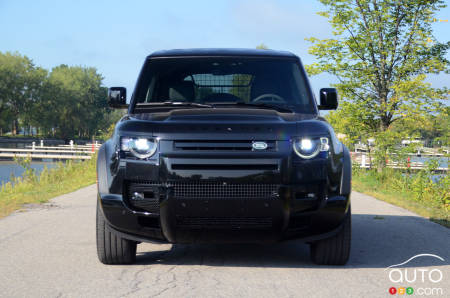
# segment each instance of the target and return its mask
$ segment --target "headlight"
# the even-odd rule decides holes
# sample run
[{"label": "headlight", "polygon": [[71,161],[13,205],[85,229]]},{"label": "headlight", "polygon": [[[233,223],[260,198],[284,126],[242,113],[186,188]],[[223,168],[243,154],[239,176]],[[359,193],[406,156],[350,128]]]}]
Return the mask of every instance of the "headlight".
[{"label": "headlight", "polygon": [[309,159],[313,158],[318,155],[322,151],[328,151],[329,147],[328,138],[324,137],[316,138],[309,138],[305,137],[305,138],[298,139],[293,142],[293,148],[296,154],[300,157],[304,159]]},{"label": "headlight", "polygon": [[134,156],[138,158],[143,159],[150,157],[156,153],[157,147],[157,139],[137,138],[121,137],[121,150],[127,152],[131,152]]}]

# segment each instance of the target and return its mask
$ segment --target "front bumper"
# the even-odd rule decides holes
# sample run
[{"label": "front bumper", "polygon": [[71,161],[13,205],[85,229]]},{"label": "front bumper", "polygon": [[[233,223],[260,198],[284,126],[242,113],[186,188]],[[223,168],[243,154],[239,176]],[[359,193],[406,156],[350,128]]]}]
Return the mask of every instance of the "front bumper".
[{"label": "front bumper", "polygon": [[[342,172],[341,155],[319,156],[313,160],[295,160],[290,142],[276,142],[276,150],[265,152],[258,152],[237,150],[228,152],[218,151],[193,152],[194,150],[175,150],[176,146],[169,141],[161,141],[159,153],[147,161],[129,160],[113,155],[111,159],[117,161],[104,166],[99,165],[99,204],[109,225],[124,237],[136,241],[181,243],[204,242],[272,242],[290,239],[301,239],[309,241],[330,237],[337,232],[348,213],[350,202],[349,195],[341,195],[339,188]],[[147,200],[138,202],[131,199],[135,192],[143,195]],[[99,161],[103,153],[100,149]],[[105,174],[100,173],[105,168]]]},{"label": "front bumper", "polygon": [[331,236],[338,231],[348,211],[349,203],[349,197],[343,196],[334,196],[321,199],[297,199],[293,196],[297,191],[297,187],[284,185],[279,187],[279,197],[260,199],[182,199],[174,197],[169,186],[165,192],[160,192],[161,199],[158,213],[145,212],[133,210],[122,195],[114,194],[99,194],[100,205],[111,228],[123,233],[123,237],[137,241],[181,243],[206,242],[273,242],[295,238],[307,241],[312,241]]}]

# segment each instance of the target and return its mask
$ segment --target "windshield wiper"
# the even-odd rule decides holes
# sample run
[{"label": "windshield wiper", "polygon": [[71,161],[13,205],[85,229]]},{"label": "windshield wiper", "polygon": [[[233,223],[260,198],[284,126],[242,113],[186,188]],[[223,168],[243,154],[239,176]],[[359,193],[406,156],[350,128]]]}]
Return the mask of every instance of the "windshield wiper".
[{"label": "windshield wiper", "polygon": [[165,102],[155,102],[145,103],[141,103],[137,104],[140,106],[151,107],[192,107],[209,108],[213,108],[213,106],[209,104],[205,104],[190,102],[177,102],[167,101]]},{"label": "windshield wiper", "polygon": [[252,107],[268,109],[273,109],[278,111],[281,112],[295,113],[296,112],[292,109],[284,106],[274,105],[263,103],[252,103],[238,102],[235,102],[231,103],[224,103],[216,104],[213,106],[222,105],[232,105],[248,107]]}]

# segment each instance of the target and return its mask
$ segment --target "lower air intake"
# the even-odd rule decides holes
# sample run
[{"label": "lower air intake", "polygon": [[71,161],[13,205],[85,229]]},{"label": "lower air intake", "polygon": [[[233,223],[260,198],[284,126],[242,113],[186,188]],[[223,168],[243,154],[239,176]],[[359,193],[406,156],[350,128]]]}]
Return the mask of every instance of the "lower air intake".
[{"label": "lower air intake", "polygon": [[202,199],[206,198],[215,199],[258,199],[277,198],[279,187],[279,185],[273,184],[239,184],[217,183],[170,183],[170,186],[173,187],[175,197],[180,198],[195,199],[193,198]]},{"label": "lower air intake", "polygon": [[177,226],[182,228],[197,229],[266,229],[272,227],[272,218],[268,217],[177,217]]}]

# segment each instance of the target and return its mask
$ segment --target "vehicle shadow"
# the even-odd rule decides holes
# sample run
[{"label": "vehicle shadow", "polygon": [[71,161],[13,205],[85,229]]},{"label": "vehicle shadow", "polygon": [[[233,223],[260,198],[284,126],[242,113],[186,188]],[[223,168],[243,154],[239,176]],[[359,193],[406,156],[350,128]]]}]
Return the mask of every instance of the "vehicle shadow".
[{"label": "vehicle shadow", "polygon": [[[345,268],[385,268],[392,265],[401,263],[418,254],[432,254],[442,257],[445,261],[429,256],[418,257],[401,267],[412,267],[441,266],[449,264],[450,230],[420,217],[365,214],[353,214],[352,219],[352,249],[350,258]],[[158,264],[181,265],[230,266],[296,268],[325,268],[316,265],[310,261],[309,245],[298,241],[289,241],[273,244],[196,244],[186,245],[176,244],[167,250],[150,251],[138,253],[136,264],[141,265]],[[151,244],[151,248],[157,246]]]}]

